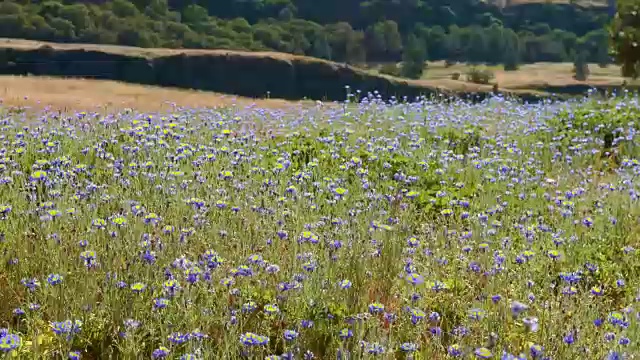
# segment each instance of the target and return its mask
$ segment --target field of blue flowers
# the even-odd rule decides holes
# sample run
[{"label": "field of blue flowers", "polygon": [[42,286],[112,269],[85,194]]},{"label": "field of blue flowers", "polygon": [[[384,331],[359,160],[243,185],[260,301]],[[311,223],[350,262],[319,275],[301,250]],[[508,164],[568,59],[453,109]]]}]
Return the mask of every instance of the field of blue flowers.
[{"label": "field of blue flowers", "polygon": [[640,102],[636,97],[527,105],[496,98],[477,104],[458,102],[385,103],[372,96],[337,107],[307,107],[289,111],[257,109],[180,109],[168,114],[144,114],[128,111],[114,114],[1,111],[0,125],[0,356],[23,359],[462,359],[640,359],[640,207],[639,158]]}]

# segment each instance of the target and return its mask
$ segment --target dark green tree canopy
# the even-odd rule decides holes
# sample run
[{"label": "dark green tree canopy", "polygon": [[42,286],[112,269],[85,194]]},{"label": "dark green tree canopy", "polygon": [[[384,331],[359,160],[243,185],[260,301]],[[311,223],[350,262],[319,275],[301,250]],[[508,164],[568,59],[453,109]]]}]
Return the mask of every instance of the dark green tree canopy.
[{"label": "dark green tree canopy", "polygon": [[637,78],[640,76],[640,0],[619,0],[617,12],[609,29],[609,33],[612,45],[611,52],[617,62],[622,65],[622,75]]},{"label": "dark green tree canopy", "polygon": [[579,40],[585,44],[586,61],[599,63],[604,66],[608,63],[607,44],[608,37],[615,37],[617,59],[624,62],[627,73],[635,69],[638,58],[634,45],[637,40],[638,18],[631,15],[638,0],[625,0],[609,36],[603,30],[609,19],[608,8],[586,8],[564,4],[527,4],[502,9],[478,0],[324,0],[320,3],[315,0],[46,0],[5,0],[0,3],[0,36],[64,42],[85,42],[150,47],[218,48],[257,51],[269,50],[314,56],[352,64],[373,63],[396,63],[408,59],[418,59],[424,47],[426,60],[442,60],[479,63],[503,64],[514,69],[521,62],[554,61],[572,61]]}]

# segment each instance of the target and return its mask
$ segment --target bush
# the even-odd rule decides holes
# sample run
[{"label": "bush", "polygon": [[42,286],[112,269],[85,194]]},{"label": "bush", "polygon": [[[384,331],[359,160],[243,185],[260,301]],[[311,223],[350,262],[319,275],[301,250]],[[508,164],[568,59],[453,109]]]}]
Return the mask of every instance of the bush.
[{"label": "bush", "polygon": [[451,79],[454,80],[459,80],[461,76],[462,75],[458,72],[455,72],[451,74]]},{"label": "bush", "polygon": [[424,73],[425,63],[427,59],[427,50],[424,41],[415,36],[410,36],[404,49],[401,71],[402,76],[413,79],[420,79]]},{"label": "bush", "polygon": [[395,76],[397,77],[401,75],[401,71],[400,67],[396,64],[395,63],[391,63],[389,64],[385,64],[380,68],[379,72],[386,75]]},{"label": "bush", "polygon": [[487,69],[483,69],[475,67],[471,67],[466,74],[467,81],[478,84],[489,84],[494,77],[493,72]]},{"label": "bush", "polygon": [[580,81],[586,81],[590,73],[587,61],[586,60],[586,52],[580,52],[575,55],[573,71],[574,75],[573,76],[575,80]]}]

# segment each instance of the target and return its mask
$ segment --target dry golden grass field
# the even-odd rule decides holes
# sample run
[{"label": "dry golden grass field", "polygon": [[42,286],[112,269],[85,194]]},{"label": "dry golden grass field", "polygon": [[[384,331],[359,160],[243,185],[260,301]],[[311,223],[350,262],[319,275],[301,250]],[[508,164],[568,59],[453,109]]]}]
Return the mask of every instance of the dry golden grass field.
[{"label": "dry golden grass field", "polygon": [[0,48],[36,49],[43,45],[47,45],[56,49],[67,50],[74,50],[83,49],[87,51],[98,51],[107,53],[147,57],[148,58],[181,54],[192,55],[199,55],[203,54],[212,55],[217,55],[236,54],[254,57],[267,57],[282,60],[305,59],[311,61],[330,62],[323,59],[297,55],[287,53],[270,51],[256,52],[236,50],[216,49],[153,48],[143,48],[127,46],[102,44],[66,43],[56,43],[24,39],[0,38]]},{"label": "dry golden grass field", "polygon": [[255,106],[264,108],[283,109],[299,106],[303,102],[295,102],[276,99],[252,99],[208,92],[167,88],[124,83],[115,81],[22,76],[0,76],[0,100],[4,106],[28,107],[36,109],[50,107],[59,110],[74,110],[117,111],[129,108],[133,108],[140,111],[168,111],[175,107],[226,107],[230,106],[247,107]]},{"label": "dry golden grass field", "polygon": [[[620,75],[620,68],[614,64],[602,69],[594,63],[589,65],[590,74],[587,81],[581,82],[573,79],[573,63],[536,63],[522,65],[517,71],[504,71],[501,66],[478,66],[491,70],[495,76],[493,83],[497,83],[500,88],[511,89],[536,89],[547,86],[562,86],[584,84],[595,86],[615,86],[620,85],[626,80],[628,84],[634,82],[624,78]],[[463,64],[457,64],[447,67],[443,61],[429,63],[422,80],[436,81],[449,80],[454,73],[461,73],[460,79],[464,81],[465,75],[471,65]]]},{"label": "dry golden grass field", "polygon": [[[113,81],[53,78],[25,76],[0,76],[0,98],[5,105],[39,107],[51,106],[60,109],[100,109],[111,110],[127,108],[134,108],[144,111],[152,111],[170,109],[175,106],[197,107],[252,106],[283,109],[298,106],[305,103],[273,99],[252,99],[201,91],[175,89],[131,84]],[[594,86],[619,86],[626,80],[629,85],[640,85],[640,82],[621,77],[619,67],[611,65],[606,68],[601,68],[594,64],[589,65],[591,75],[586,82],[579,82],[572,78],[572,63],[541,63],[522,65],[518,71],[504,72],[501,66],[488,67],[495,75],[491,85],[480,85],[466,81],[465,74],[471,66],[466,64],[457,64],[447,67],[444,62],[429,62],[423,79],[417,80],[400,80],[424,86],[454,92],[490,92],[493,84],[497,84],[500,90],[516,93],[523,93],[544,95],[547,87],[558,87],[584,84]],[[285,61],[300,59],[311,62],[324,60],[274,52],[244,52],[221,50],[151,49],[120,46],[84,44],[57,44],[26,40],[0,38],[0,48],[25,48],[34,49],[46,44],[59,49],[80,49],[152,57],[182,53],[202,53],[216,55],[223,55],[230,53],[253,57],[270,57]],[[375,65],[364,71],[379,75]],[[460,80],[451,79],[453,73],[461,73]]]}]

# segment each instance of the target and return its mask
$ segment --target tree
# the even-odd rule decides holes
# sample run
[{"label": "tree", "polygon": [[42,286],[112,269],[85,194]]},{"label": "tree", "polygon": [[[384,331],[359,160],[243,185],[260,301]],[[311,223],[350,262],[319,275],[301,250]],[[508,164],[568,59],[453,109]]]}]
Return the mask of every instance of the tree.
[{"label": "tree", "polygon": [[387,55],[391,57],[395,57],[401,53],[403,46],[402,41],[402,37],[398,28],[398,24],[394,21],[388,20],[383,23],[384,37],[385,44]]},{"label": "tree", "polygon": [[326,34],[322,34],[318,35],[313,43],[313,46],[311,55],[316,57],[330,60],[332,57],[332,52]]},{"label": "tree", "polygon": [[611,60],[608,49],[608,42],[604,42],[606,43],[600,43],[597,47],[595,53],[595,59],[599,67],[604,68],[608,66]]},{"label": "tree", "polygon": [[346,46],[346,62],[353,65],[358,64],[362,64],[366,62],[366,51],[364,45],[364,33],[360,31],[357,31],[350,33],[347,39]]},{"label": "tree", "polygon": [[640,76],[640,47],[637,42],[640,37],[640,0],[618,0],[617,5],[618,9],[615,17],[609,29],[609,35],[611,42],[611,52],[616,62],[621,65],[621,71],[623,76],[637,78]]},{"label": "tree", "polygon": [[404,77],[418,79],[422,76],[427,58],[427,50],[424,42],[420,40],[417,36],[411,34],[408,39],[403,55],[403,60],[401,73]]},{"label": "tree", "polygon": [[93,22],[88,8],[83,4],[79,4],[69,5],[62,7],[59,11],[59,17],[68,21],[72,23],[78,33],[90,28]]},{"label": "tree", "polygon": [[513,44],[509,44],[504,48],[503,62],[503,66],[505,71],[513,71],[518,70],[519,66],[519,57],[518,50]]},{"label": "tree", "polygon": [[446,51],[446,58],[449,62],[453,62],[453,63],[461,61],[463,56],[464,52],[462,45],[460,30],[457,26],[452,26],[449,30],[449,34],[446,39],[445,45]]},{"label": "tree", "polygon": [[504,47],[502,53],[502,60],[505,71],[514,71],[518,69],[520,61],[520,54],[521,50],[518,36],[512,29],[506,29],[503,34],[503,39]]},{"label": "tree", "polygon": [[303,33],[295,33],[292,40],[293,53],[297,55],[304,55],[306,51],[311,45],[308,39],[305,37]]},{"label": "tree", "polygon": [[208,22],[209,16],[205,8],[196,4],[191,4],[184,8],[182,12],[182,21],[189,25],[199,25]]},{"label": "tree", "polygon": [[121,18],[134,17],[138,16],[140,13],[138,9],[132,2],[125,0],[114,0],[111,4],[112,13]]},{"label": "tree", "polygon": [[574,74],[574,79],[581,81],[585,81],[589,75],[589,70],[587,60],[587,53],[584,49],[580,49],[575,53],[574,60],[574,66],[573,70]]},{"label": "tree", "polygon": [[380,22],[368,27],[365,33],[365,42],[369,55],[374,58],[387,61],[397,59],[402,51],[402,38],[396,22],[387,20],[387,21]]},{"label": "tree", "polygon": [[485,32],[486,39],[487,43],[486,46],[487,50],[485,56],[487,62],[495,64],[500,63],[501,60],[503,60],[502,56],[506,50],[505,47],[505,29],[501,25],[493,23]]},{"label": "tree", "polygon": [[66,41],[73,40],[75,36],[75,28],[73,24],[69,21],[65,19],[55,17],[48,20],[49,25],[54,29],[54,33],[55,39],[62,41]]},{"label": "tree", "polygon": [[145,14],[152,19],[157,20],[165,20],[169,15],[169,8],[167,0],[151,0],[148,6],[144,9]]},{"label": "tree", "polygon": [[[486,38],[483,29],[475,26],[470,29],[471,31],[466,48],[466,58],[469,62],[478,63],[483,62],[487,60],[487,50],[488,50]],[[500,51],[500,49],[490,49],[493,51]]]},{"label": "tree", "polygon": [[371,25],[366,29],[365,34],[365,44],[367,52],[371,58],[379,59],[383,57],[387,49],[386,44],[384,33],[383,25],[380,21],[377,24]]}]

